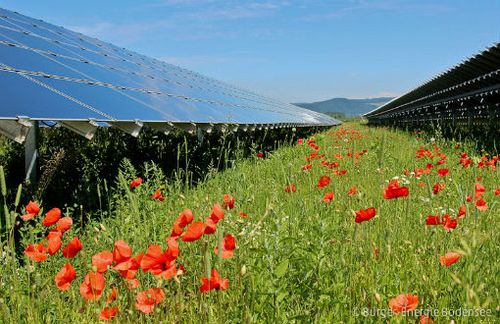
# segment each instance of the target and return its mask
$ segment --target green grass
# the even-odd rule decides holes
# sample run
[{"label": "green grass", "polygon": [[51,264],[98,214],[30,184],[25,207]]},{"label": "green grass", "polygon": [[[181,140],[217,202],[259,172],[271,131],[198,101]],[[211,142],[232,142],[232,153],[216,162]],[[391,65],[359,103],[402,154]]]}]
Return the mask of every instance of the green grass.
[{"label": "green grass", "polygon": [[[68,292],[59,292],[54,283],[54,276],[67,261],[60,253],[37,265],[23,257],[26,264],[22,266],[5,257],[0,268],[0,322],[10,323],[67,322],[96,322],[111,286],[118,287],[118,299],[110,305],[121,308],[115,322],[259,323],[264,322],[312,322],[333,323],[388,322],[383,316],[356,316],[366,308],[386,311],[390,299],[400,294],[411,293],[419,296],[418,310],[486,309],[490,317],[432,317],[438,322],[494,322],[499,314],[500,264],[498,215],[500,196],[493,195],[493,189],[500,187],[500,173],[486,168],[471,167],[467,169],[458,164],[459,153],[470,148],[455,149],[453,143],[438,139],[435,143],[447,157],[446,167],[451,171],[445,178],[446,188],[437,195],[432,195],[432,185],[441,179],[434,170],[420,179],[404,176],[404,169],[423,168],[430,160],[415,160],[415,151],[421,146],[434,150],[433,143],[399,131],[348,124],[340,132],[338,127],[315,136],[320,152],[329,162],[336,161],[334,154],[342,154],[339,168],[348,172],[340,177],[321,165],[321,159],[304,160],[313,151],[307,144],[281,148],[264,159],[254,158],[235,162],[233,168],[217,174],[193,189],[183,190],[180,182],[166,183],[160,172],[152,165],[143,176],[146,182],[135,190],[128,189],[127,182],[136,176],[130,168],[122,174],[116,189],[101,199],[110,201],[111,208],[101,220],[90,223],[82,230],[75,227],[65,234],[63,246],[74,236],[79,236],[85,247],[76,258],[70,261],[77,271],[77,277]],[[192,243],[180,242],[181,253],[177,261],[186,268],[186,274],[167,281],[159,281],[150,274],[139,271],[137,276],[141,283],[139,290],[129,291],[114,270],[107,271],[105,293],[98,302],[87,302],[79,295],[79,285],[91,267],[90,257],[101,250],[112,250],[115,240],[123,239],[133,248],[134,254],[146,250],[149,244],[160,244],[165,248],[174,221],[183,208],[192,208],[196,220],[204,220],[214,203],[221,202],[223,194],[232,194],[237,204],[218,225],[218,233],[233,233],[238,245],[233,258],[221,261],[212,251],[218,240],[217,233]],[[456,230],[448,233],[440,226],[425,226],[425,216],[447,211],[453,218],[468,194],[472,194],[476,176],[487,189],[484,197],[490,209],[479,213],[472,203],[467,203],[467,216],[459,221]],[[217,268],[221,276],[229,278],[229,290],[199,293],[200,279],[206,271],[205,245],[209,248],[210,265]],[[136,293],[152,287],[163,287],[166,297],[153,314],[143,315],[134,308]],[[388,181],[397,176],[410,188],[409,198],[383,200],[382,192]],[[37,242],[43,226],[33,221],[23,225],[23,243]],[[373,219],[360,224],[354,223],[354,210],[375,207],[378,215]],[[457,263],[447,268],[440,265],[438,257],[449,251],[458,251],[464,255]],[[167,197],[163,204],[148,198],[159,186]],[[333,179],[326,188],[318,189],[316,185],[320,176],[327,174]],[[326,191],[333,191],[336,197],[329,205],[321,200]],[[357,159],[347,156],[348,151],[368,151]],[[284,189],[290,182],[295,184],[297,193],[285,193]],[[347,190],[356,185],[360,193],[349,198]],[[402,315],[391,317],[393,322],[407,322]],[[311,170],[302,171],[301,167],[308,162],[314,166]],[[249,218],[240,218],[239,211],[248,212]],[[72,217],[78,221],[79,211],[72,211]],[[418,317],[409,317],[408,322],[415,322]]]}]

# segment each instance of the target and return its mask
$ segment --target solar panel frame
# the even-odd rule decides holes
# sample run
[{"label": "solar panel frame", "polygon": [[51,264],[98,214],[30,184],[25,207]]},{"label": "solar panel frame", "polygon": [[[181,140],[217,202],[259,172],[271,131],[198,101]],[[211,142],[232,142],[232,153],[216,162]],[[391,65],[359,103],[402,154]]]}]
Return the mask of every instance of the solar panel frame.
[{"label": "solar panel frame", "polygon": [[3,100],[0,106],[0,129],[4,128],[3,133],[19,141],[24,141],[25,129],[35,122],[44,121],[56,122],[90,139],[96,128],[110,124],[135,136],[144,125],[166,131],[175,126],[192,132],[194,126],[209,132],[214,127],[239,128],[249,130],[256,129],[261,125],[268,127],[333,126],[341,123],[337,120],[326,115],[308,110],[251,92],[180,67],[136,53],[79,33],[0,8],[0,87]]}]

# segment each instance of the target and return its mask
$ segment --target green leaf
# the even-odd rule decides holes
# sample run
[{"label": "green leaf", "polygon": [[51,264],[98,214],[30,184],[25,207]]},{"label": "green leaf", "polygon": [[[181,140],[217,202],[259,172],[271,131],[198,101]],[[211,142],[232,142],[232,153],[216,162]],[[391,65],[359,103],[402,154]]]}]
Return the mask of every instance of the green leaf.
[{"label": "green leaf", "polygon": [[287,270],[289,265],[289,261],[288,260],[284,260],[275,268],[274,273],[278,278],[280,278],[285,274]]}]

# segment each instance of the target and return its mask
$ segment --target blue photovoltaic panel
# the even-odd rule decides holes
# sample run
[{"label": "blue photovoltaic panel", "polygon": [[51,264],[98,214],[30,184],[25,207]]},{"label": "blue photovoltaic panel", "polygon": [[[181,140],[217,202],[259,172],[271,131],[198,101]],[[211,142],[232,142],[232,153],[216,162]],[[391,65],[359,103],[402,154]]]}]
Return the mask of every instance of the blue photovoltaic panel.
[{"label": "blue photovoltaic panel", "polygon": [[6,128],[12,128],[13,122],[22,120],[25,126],[32,121],[55,121],[74,129],[88,128],[89,120],[93,126],[110,124],[128,131],[127,124],[140,125],[147,123],[161,127],[162,123],[169,126],[192,124],[200,126],[213,124],[230,125],[329,126],[341,123],[326,115],[268,98],[166,63],[115,46],[84,35],[0,8],[0,92],[2,99],[0,106],[1,131],[5,134],[12,136]]}]

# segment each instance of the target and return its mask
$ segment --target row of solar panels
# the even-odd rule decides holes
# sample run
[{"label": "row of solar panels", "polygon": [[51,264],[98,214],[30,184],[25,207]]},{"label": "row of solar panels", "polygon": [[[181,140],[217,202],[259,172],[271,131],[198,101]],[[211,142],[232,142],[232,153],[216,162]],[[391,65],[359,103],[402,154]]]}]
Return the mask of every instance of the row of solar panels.
[{"label": "row of solar panels", "polygon": [[113,126],[136,136],[141,127],[149,126],[166,132],[174,127],[193,131],[194,126],[208,131],[215,126],[230,129],[240,128],[245,130],[266,127],[330,126],[340,124],[339,121],[328,116],[256,94],[179,67],[123,49],[87,36],[0,8],[0,132],[18,141],[23,141],[27,128],[40,121],[56,122],[90,138],[98,126]]},{"label": "row of solar panels", "polygon": [[464,123],[478,123],[500,121],[500,42],[492,46],[442,73],[412,90],[400,96],[372,111],[364,115],[372,123],[424,123],[428,121],[450,121],[455,124]]}]

